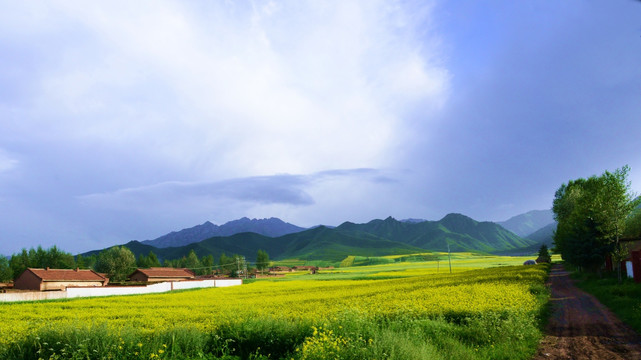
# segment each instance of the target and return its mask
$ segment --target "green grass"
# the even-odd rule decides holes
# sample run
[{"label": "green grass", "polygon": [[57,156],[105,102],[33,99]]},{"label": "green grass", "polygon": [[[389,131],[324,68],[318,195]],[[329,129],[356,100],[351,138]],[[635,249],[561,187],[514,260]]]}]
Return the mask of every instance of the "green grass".
[{"label": "green grass", "polygon": [[[222,322],[209,332],[200,331],[186,323],[158,332],[150,332],[126,326],[117,331],[104,324],[83,324],[67,323],[57,327],[48,327],[31,335],[8,349],[0,349],[0,358],[23,359],[224,359],[293,359],[298,360],[321,359],[527,359],[534,353],[541,335],[540,330],[548,294],[543,282],[530,285],[529,292],[535,296],[540,310],[526,313],[498,311],[453,316],[417,317],[409,313],[391,317],[368,317],[347,308],[337,316],[314,322],[302,319],[295,321],[271,317],[262,317],[236,322]],[[450,277],[446,252],[440,254],[446,261],[395,262],[396,256],[385,257],[389,263],[333,269],[314,275],[304,273],[288,276],[284,280],[318,280],[359,279],[376,280],[417,276],[434,275]],[[452,271],[459,274],[472,268],[480,269],[508,265],[521,265],[526,258],[512,257],[482,256],[468,253],[452,253]],[[494,281],[520,281],[521,277],[512,279],[510,273],[521,268],[503,268]],[[234,302],[233,289],[229,289],[230,301]],[[259,279],[254,281],[284,281]],[[275,287],[274,292],[285,291]],[[109,301],[119,301],[117,296]],[[173,296],[160,294],[156,297]],[[245,290],[251,290],[251,284]]]},{"label": "green grass", "polygon": [[294,359],[298,360],[321,359],[457,359],[528,359],[537,345],[540,335],[534,320],[528,316],[493,314],[466,318],[461,323],[453,323],[443,318],[418,320],[409,318],[386,322],[374,322],[364,319],[357,314],[346,312],[341,317],[318,328],[305,322],[296,323],[263,319],[221,327],[214,333],[203,333],[188,327],[171,329],[165,332],[145,335],[127,328],[117,334],[102,326],[93,327],[88,330],[73,327],[44,331],[30,337],[18,347],[4,353],[14,359],[209,359]]},{"label": "green grass", "polygon": [[628,278],[623,279],[622,283],[618,282],[616,272],[604,274],[601,279],[597,275],[582,273],[574,273],[573,277],[578,280],[577,285],[585,291],[593,295],[602,303],[612,311],[624,322],[641,334],[641,285]]},{"label": "green grass", "polygon": [[[284,278],[266,279],[259,279],[256,281],[318,280],[356,280],[369,279],[400,278],[428,274],[439,274],[450,273],[450,262],[448,258],[448,253],[439,252],[427,253],[404,255],[393,255],[378,257],[349,256],[333,269],[322,270],[315,274],[310,274],[306,272],[288,273]],[[525,260],[536,259],[531,256],[503,256],[469,253],[451,253],[451,266],[452,272],[458,272],[484,268],[505,266],[522,265]],[[303,260],[291,259],[284,263],[278,261],[279,265],[295,266],[310,265]],[[425,258],[432,259],[428,261],[420,261]],[[366,265],[369,261],[375,265]]]}]

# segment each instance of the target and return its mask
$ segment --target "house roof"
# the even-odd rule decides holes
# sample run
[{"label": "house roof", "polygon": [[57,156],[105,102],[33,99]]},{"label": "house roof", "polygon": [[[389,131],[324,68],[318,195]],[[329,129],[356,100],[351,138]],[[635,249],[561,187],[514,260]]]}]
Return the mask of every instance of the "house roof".
[{"label": "house roof", "polygon": [[150,278],[169,278],[173,277],[178,278],[191,278],[196,277],[194,273],[187,269],[180,268],[154,267],[147,269],[137,269],[136,272],[140,272]]},{"label": "house roof", "polygon": [[30,271],[39,278],[44,281],[98,281],[102,282],[106,280],[106,278],[92,270],[78,269],[51,269],[29,268],[25,271]]}]

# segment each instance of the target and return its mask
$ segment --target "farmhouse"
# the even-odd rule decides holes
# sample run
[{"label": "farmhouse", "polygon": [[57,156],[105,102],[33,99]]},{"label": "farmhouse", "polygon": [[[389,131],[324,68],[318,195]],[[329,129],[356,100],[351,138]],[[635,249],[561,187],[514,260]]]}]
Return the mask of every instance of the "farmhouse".
[{"label": "farmhouse", "polygon": [[[621,269],[628,277],[633,278],[636,283],[641,283],[641,237],[635,238],[624,238],[620,239],[622,246],[628,250],[629,256],[621,261]],[[616,267],[611,256],[607,255],[605,261],[605,267],[607,271],[614,271]]]},{"label": "farmhouse", "polygon": [[77,269],[52,269],[48,268],[44,269],[28,268],[14,281],[14,289],[46,291],[51,290],[64,290],[68,287],[101,287],[107,285],[109,279],[103,275],[99,274],[92,270]]},{"label": "farmhouse", "polygon": [[629,251],[630,256],[626,259],[624,259],[621,265],[625,266],[625,270],[628,276],[635,279],[633,280],[638,283],[641,282],[641,238],[634,238],[632,239],[623,239],[620,241],[624,244],[626,244]]},{"label": "farmhouse", "polygon": [[286,266],[274,266],[269,269],[270,272],[291,272],[292,270],[292,269]]},{"label": "farmhouse", "polygon": [[138,269],[135,271],[128,277],[130,281],[149,282],[181,281],[195,279],[195,274],[191,271],[187,269],[181,268],[154,267],[147,269]]},{"label": "farmhouse", "polygon": [[318,267],[312,266],[294,266],[292,269],[295,271],[314,271],[318,270]]}]

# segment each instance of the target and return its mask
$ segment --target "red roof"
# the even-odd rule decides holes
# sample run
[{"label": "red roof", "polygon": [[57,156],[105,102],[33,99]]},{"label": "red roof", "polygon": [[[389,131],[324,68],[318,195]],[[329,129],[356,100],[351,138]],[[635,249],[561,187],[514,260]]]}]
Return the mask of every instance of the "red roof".
[{"label": "red roof", "polygon": [[136,271],[140,272],[150,278],[169,278],[173,277],[178,278],[194,278],[195,274],[188,269],[180,268],[154,267],[147,269],[137,269]]},{"label": "red roof", "polygon": [[25,271],[29,271],[44,281],[98,281],[103,282],[107,279],[92,270],[78,269],[47,269],[29,268]]}]

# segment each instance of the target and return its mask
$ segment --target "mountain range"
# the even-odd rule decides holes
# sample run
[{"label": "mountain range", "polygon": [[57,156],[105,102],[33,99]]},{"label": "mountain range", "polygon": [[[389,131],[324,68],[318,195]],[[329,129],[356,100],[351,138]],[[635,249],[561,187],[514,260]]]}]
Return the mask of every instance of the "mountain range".
[{"label": "mountain range", "polygon": [[[336,227],[319,226],[308,229],[304,229],[275,218],[258,220],[245,218],[219,226],[207,222],[201,225],[168,234],[155,239],[141,242],[132,241],[124,245],[131,249],[136,256],[152,251],[161,259],[173,259],[185,256],[192,250],[199,256],[212,255],[217,259],[222,253],[243,255],[250,261],[255,260],[257,249],[266,250],[272,259],[294,259],[339,261],[350,255],[369,256],[376,256],[417,253],[429,251],[465,251],[487,253],[507,253],[533,249],[530,253],[537,250],[542,241],[520,236],[496,223],[490,222],[480,222],[461,214],[449,214],[437,221],[430,221],[414,219],[400,221],[390,217],[383,220],[377,219],[364,224],[346,222]],[[525,222],[531,222],[530,228],[536,227],[538,222],[529,221],[537,216],[528,216],[520,218]],[[233,232],[234,226],[239,232],[228,235],[214,235],[198,241],[199,237],[207,236],[212,233],[227,234]],[[91,255],[101,251],[96,250],[82,255]],[[510,218],[510,225],[519,222]]]},{"label": "mountain range", "polygon": [[174,232],[169,233],[152,240],[146,240],[141,242],[142,244],[149,245],[159,248],[174,247],[182,246],[201,241],[213,237],[220,237],[231,236],[239,233],[248,232],[255,233],[269,237],[278,237],[284,235],[302,231],[306,229],[283,221],[277,218],[261,219],[251,219],[244,217],[237,220],[231,221],[219,226],[208,221],[200,225]]}]

